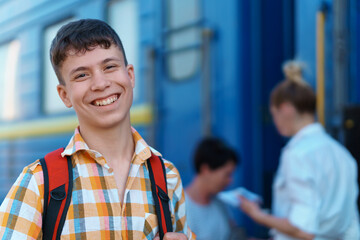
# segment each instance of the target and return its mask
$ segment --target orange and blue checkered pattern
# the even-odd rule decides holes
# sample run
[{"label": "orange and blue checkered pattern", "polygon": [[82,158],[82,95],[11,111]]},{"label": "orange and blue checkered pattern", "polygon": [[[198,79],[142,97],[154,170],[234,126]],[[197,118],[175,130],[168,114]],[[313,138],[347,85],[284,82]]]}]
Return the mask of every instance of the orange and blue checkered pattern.
[{"label": "orange and blue checkered pattern", "polygon": [[[81,136],[78,127],[62,155],[72,155],[73,171],[73,187],[72,198],[60,239],[153,239],[158,231],[158,225],[147,166],[147,160],[151,155],[151,151],[156,155],[161,156],[156,150],[150,148],[136,130],[132,128],[135,145],[135,152],[133,156],[124,194],[124,199],[120,201],[113,170],[109,167],[101,153],[89,149]],[[25,168],[12,187],[0,208],[0,239],[42,239],[42,233],[41,229],[42,223],[43,199],[44,192],[43,187],[43,175],[41,166],[38,160]],[[187,226],[185,211],[185,198],[179,172],[171,162],[165,160],[168,191],[170,199],[170,208],[174,231],[185,233],[189,239],[195,239],[195,236]]]}]

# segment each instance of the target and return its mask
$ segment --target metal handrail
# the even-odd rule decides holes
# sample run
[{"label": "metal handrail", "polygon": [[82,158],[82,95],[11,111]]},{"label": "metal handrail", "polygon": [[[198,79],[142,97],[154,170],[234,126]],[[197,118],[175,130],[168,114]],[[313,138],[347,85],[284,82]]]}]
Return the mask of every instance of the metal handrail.
[{"label": "metal handrail", "polygon": [[317,88],[316,86],[317,102],[316,100],[317,106],[317,113],[318,121],[325,127],[325,18],[326,12],[324,7],[321,7],[319,11],[317,12],[316,17],[316,74],[316,82]]}]

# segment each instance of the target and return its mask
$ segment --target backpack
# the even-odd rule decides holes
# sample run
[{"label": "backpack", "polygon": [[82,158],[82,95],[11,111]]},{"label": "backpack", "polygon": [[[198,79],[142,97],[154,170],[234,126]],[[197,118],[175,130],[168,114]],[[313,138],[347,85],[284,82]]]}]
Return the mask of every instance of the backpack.
[{"label": "backpack", "polygon": [[[61,148],[47,154],[44,158],[40,159],[40,162],[43,169],[44,181],[44,197],[43,220],[42,230],[44,240],[56,240],[60,239],[66,216],[71,200],[73,184],[72,165],[71,157],[62,157],[61,154],[65,149]],[[169,207],[169,198],[167,192],[167,187],[165,167],[162,159],[152,153],[151,157],[147,160],[149,173],[151,184],[152,195],[154,200],[156,213],[158,220],[159,231],[160,239],[162,240],[165,233],[172,231],[171,213]]]}]

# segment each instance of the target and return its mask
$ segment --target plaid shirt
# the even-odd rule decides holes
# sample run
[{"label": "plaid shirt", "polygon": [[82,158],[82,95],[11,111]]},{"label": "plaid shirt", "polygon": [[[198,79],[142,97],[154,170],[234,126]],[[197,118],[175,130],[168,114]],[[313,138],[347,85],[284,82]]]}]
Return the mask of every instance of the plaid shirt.
[{"label": "plaid shirt", "polygon": [[[158,224],[152,195],[148,169],[146,160],[151,156],[151,151],[157,155],[161,155],[149,147],[138,133],[133,129],[133,138],[136,145],[125,189],[123,203],[120,202],[113,171],[99,152],[89,149],[80,134],[77,128],[74,135],[62,155],[71,155],[73,164],[73,189],[71,202],[60,239],[153,239],[158,231]],[[12,187],[0,208],[0,239],[42,239],[42,218],[44,189],[43,188],[43,175],[41,166],[38,160],[25,168]],[[171,162],[165,160],[168,191],[170,199],[170,208],[174,231],[185,233],[189,239],[196,239],[194,235],[187,226],[185,211],[185,198],[179,172]]]}]

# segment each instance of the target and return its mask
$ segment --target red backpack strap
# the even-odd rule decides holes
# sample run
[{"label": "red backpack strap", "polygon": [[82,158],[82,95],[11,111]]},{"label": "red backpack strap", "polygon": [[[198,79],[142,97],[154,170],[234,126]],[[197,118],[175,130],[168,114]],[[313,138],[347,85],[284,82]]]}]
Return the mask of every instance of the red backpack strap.
[{"label": "red backpack strap", "polygon": [[172,226],[171,215],[169,205],[170,200],[168,196],[166,175],[165,166],[163,160],[157,156],[152,153],[152,155],[148,161],[148,166],[151,184],[152,193],[155,204],[155,208],[158,220],[159,231],[160,239],[162,240],[165,233],[172,232]]},{"label": "red backpack strap", "polygon": [[43,221],[42,227],[44,240],[53,240],[60,239],[66,216],[70,203],[72,192],[73,181],[71,157],[62,157],[61,154],[64,150],[62,147],[46,155],[45,158],[39,159],[42,166],[44,178],[44,198]]}]

